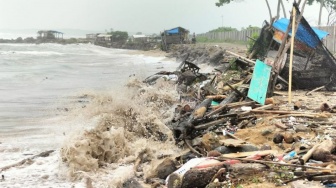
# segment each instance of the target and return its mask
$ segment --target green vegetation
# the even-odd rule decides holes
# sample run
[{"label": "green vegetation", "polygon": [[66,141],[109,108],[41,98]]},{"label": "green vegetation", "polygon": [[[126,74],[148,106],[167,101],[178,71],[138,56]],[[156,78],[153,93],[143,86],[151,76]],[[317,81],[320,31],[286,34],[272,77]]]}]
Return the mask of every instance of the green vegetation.
[{"label": "green vegetation", "polygon": [[251,30],[262,29],[260,27],[254,26],[249,25],[247,28],[244,28],[244,27],[240,30],[243,31],[247,30]]},{"label": "green vegetation", "polygon": [[[227,43],[244,44],[249,46],[253,45],[252,41],[247,41],[236,40],[228,38],[224,39],[214,39],[207,37],[210,35],[200,35],[196,36],[196,41],[199,43]],[[235,28],[229,27],[219,27],[216,29],[214,29],[207,32],[208,33],[213,33],[230,32],[239,32],[239,30]],[[241,31],[255,30],[260,29],[259,27],[250,25],[246,28],[242,28]],[[253,33],[253,36],[250,36],[254,39],[257,39],[259,34],[257,33]]]},{"label": "green vegetation", "polygon": [[[237,71],[238,69],[237,63],[236,62],[237,58],[234,58],[230,60],[229,64],[230,70]],[[235,72],[232,73],[235,74]]]},{"label": "green vegetation", "polygon": [[235,31],[239,31],[235,28],[229,27],[220,27],[216,29],[214,29],[208,32],[226,32]]},{"label": "green vegetation", "polygon": [[128,32],[122,31],[115,31],[111,30],[111,31],[107,33],[112,35],[112,41],[120,42],[121,41],[126,41],[128,38]]},{"label": "green vegetation", "polygon": [[227,43],[240,44],[245,45],[248,43],[244,41],[236,41],[232,39],[226,39],[222,40],[218,39],[211,39],[207,37],[199,36],[197,36],[196,39],[197,43]]},{"label": "green vegetation", "polygon": [[219,39],[211,39],[205,36],[196,36],[196,39],[197,43],[229,43],[240,44],[244,45],[247,43],[243,41],[237,41],[230,39],[221,40]]},{"label": "green vegetation", "polygon": [[218,3],[217,1],[216,6],[218,6],[219,7],[225,5],[223,4],[228,4],[234,1],[235,0],[218,0]]},{"label": "green vegetation", "polygon": [[259,33],[253,33],[251,37],[252,38],[249,38],[247,45],[248,52],[252,52],[252,49],[256,41],[259,37]]}]

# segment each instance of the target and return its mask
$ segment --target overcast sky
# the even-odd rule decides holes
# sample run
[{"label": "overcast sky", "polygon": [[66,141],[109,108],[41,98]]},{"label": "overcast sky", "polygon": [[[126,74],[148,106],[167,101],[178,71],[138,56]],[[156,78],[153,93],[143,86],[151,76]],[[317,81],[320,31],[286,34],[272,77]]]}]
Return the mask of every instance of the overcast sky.
[{"label": "overcast sky", "polygon": [[[195,33],[202,33],[219,27],[223,25],[234,27],[239,29],[251,25],[260,27],[264,19],[269,20],[268,10],[264,0],[246,0],[242,2],[237,2],[221,7],[215,7],[216,0],[115,0],[0,0],[0,29],[77,29],[97,31],[104,31],[111,28],[115,30],[119,30],[131,32],[158,33],[164,29],[169,29],[178,26],[184,27]],[[304,15],[313,25],[317,23],[319,7],[316,5],[311,7],[307,7]],[[273,11],[273,15],[276,15],[276,0],[269,0]],[[293,0],[285,1],[288,13]],[[326,17],[324,16],[323,22],[326,22]]]}]

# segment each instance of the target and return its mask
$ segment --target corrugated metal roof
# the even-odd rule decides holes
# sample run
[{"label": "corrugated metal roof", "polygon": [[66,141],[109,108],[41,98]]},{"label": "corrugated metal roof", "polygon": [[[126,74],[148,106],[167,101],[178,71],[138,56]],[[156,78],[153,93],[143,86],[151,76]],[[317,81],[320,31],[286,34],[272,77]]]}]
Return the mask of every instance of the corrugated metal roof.
[{"label": "corrugated metal roof", "polygon": [[148,36],[144,35],[132,35],[133,38],[146,38]]},{"label": "corrugated metal roof", "polygon": [[[300,23],[295,38],[300,41],[304,43],[313,48],[315,48],[318,44],[319,41],[316,41],[312,35],[304,29],[302,25]],[[282,18],[273,23],[273,27],[278,30],[285,33],[287,29],[289,22],[289,20],[285,18]],[[321,40],[326,37],[329,33],[326,32],[322,30],[320,30],[316,28],[312,28],[317,36]],[[291,30],[289,33],[290,37],[292,35]]]},{"label": "corrugated metal roof", "polygon": [[113,35],[109,34],[100,34],[96,37],[111,37]]}]

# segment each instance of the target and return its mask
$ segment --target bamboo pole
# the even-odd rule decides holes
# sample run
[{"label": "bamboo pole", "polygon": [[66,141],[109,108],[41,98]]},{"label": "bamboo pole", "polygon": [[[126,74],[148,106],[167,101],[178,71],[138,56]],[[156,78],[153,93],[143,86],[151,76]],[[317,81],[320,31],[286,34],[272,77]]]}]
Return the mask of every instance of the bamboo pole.
[{"label": "bamboo pole", "polygon": [[333,52],[336,53],[336,23],[334,26],[334,38],[333,45],[334,43],[333,48]]},{"label": "bamboo pole", "polygon": [[238,57],[238,58],[243,60],[249,63],[254,64],[255,64],[255,62],[249,59],[242,56],[240,56],[240,55],[230,51],[226,50],[226,52],[234,56]]},{"label": "bamboo pole", "polygon": [[294,6],[293,8],[293,13],[292,32],[291,43],[290,56],[289,73],[289,78],[288,95],[288,103],[291,104],[292,102],[292,68],[293,60],[294,44],[295,33],[296,19],[296,10]]}]

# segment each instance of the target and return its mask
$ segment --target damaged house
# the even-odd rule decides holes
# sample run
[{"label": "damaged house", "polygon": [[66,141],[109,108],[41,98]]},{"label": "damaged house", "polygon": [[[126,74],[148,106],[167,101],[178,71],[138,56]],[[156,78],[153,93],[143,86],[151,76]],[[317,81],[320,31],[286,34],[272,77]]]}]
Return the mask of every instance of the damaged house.
[{"label": "damaged house", "polygon": [[177,27],[169,30],[165,30],[162,34],[161,32],[162,42],[162,49],[165,51],[169,50],[170,45],[173,44],[184,44],[189,42],[189,31],[186,29],[181,27]]},{"label": "damaged house", "polygon": [[40,39],[52,39],[50,40],[57,39],[63,39],[63,37],[64,33],[58,31],[52,30],[40,30],[37,32],[38,36],[37,38]]},{"label": "damaged house", "polygon": [[94,43],[96,45],[106,47],[111,47],[112,45],[112,34],[106,34],[102,33],[97,35],[96,36]]},{"label": "damaged house", "polygon": [[[325,46],[322,41],[328,34],[327,32],[311,27],[304,17],[302,16],[300,20],[295,34],[294,51],[292,69],[293,88],[298,89],[312,89],[323,86],[328,90],[335,90],[335,78],[334,73],[336,70],[336,59]],[[286,87],[289,75],[289,54],[290,38],[292,35],[292,17],[291,20],[284,18],[272,22],[272,25],[265,23],[259,37],[250,52],[249,58],[257,58],[263,60],[266,64],[271,65],[277,74],[284,79],[280,80],[278,78],[278,88]],[[300,12],[297,6],[295,6],[298,18],[300,16]]]}]

